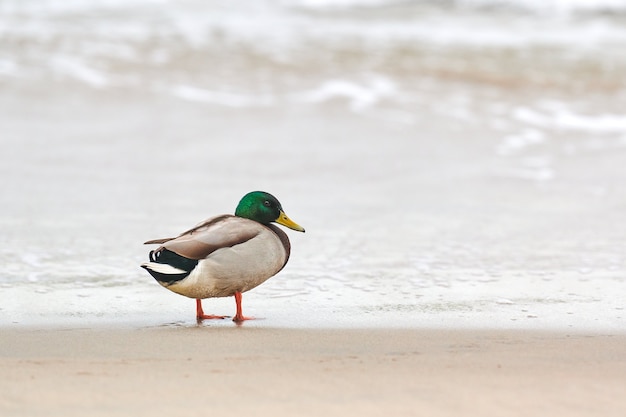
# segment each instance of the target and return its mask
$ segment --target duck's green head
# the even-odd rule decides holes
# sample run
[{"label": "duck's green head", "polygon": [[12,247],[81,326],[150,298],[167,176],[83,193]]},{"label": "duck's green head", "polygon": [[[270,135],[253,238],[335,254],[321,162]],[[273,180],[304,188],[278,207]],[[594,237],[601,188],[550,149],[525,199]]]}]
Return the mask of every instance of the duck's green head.
[{"label": "duck's green head", "polygon": [[285,226],[294,230],[303,232],[306,230],[293,221],[285,214],[279,201],[272,195],[266,192],[260,191],[255,191],[247,194],[241,199],[236,209],[235,214],[237,216],[253,220],[263,224],[267,224],[274,222]]}]

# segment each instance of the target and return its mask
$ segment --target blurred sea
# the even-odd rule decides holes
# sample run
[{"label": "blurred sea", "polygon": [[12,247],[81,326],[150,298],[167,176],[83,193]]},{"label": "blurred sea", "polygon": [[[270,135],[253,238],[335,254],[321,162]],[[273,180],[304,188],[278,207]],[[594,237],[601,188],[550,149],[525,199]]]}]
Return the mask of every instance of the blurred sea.
[{"label": "blurred sea", "polygon": [[[245,325],[564,328],[625,331],[626,275],[626,0],[283,0],[267,1],[65,0],[0,0],[0,325],[95,323],[192,324],[194,302],[161,289],[138,265],[148,257],[142,241],[175,234],[214,214],[232,212],[241,195],[256,188],[277,195],[289,215],[308,230],[305,236],[290,232],[293,249],[289,265],[277,276],[244,296],[245,313],[268,319]],[[206,300],[208,313],[234,313],[233,299]]]}]

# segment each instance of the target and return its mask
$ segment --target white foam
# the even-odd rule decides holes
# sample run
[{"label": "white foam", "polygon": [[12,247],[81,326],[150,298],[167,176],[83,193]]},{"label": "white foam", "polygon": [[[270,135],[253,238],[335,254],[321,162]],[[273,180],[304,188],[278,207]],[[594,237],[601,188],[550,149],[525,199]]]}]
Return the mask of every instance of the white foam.
[{"label": "white foam", "polygon": [[[532,12],[548,14],[561,14],[579,11],[591,12],[596,11],[626,11],[626,3],[622,0],[502,0],[458,0],[451,2],[443,2],[435,0],[418,2],[435,6],[454,8],[454,4],[466,8],[482,8],[507,7],[516,10],[524,10]],[[315,10],[323,10],[383,7],[408,5],[405,0],[283,0],[283,3],[295,7],[300,7]]]},{"label": "white foam", "polygon": [[394,95],[396,91],[395,85],[389,79],[382,77],[371,77],[368,82],[362,84],[352,81],[341,79],[330,80],[325,82],[317,88],[294,96],[298,101],[313,103],[321,103],[333,100],[338,98],[348,100],[351,109],[355,111],[359,111],[372,106],[376,104],[385,98]]},{"label": "white foam", "polygon": [[214,91],[187,85],[179,85],[169,90],[173,95],[182,99],[192,101],[220,105],[237,108],[254,107],[262,107],[272,105],[274,100],[271,96],[253,96],[226,92]]},{"label": "white foam", "polygon": [[[359,8],[383,8],[391,6],[423,6],[440,7],[454,11],[458,6],[466,9],[504,7],[516,10],[525,10],[531,12],[547,14],[567,14],[575,12],[621,12],[626,11],[626,3],[622,0],[472,0],[459,0],[442,2],[438,0],[424,0],[417,2],[408,2],[404,0],[282,0],[278,2],[268,1],[257,1],[266,8],[279,8],[290,7],[314,10],[341,10]],[[20,0],[3,0],[0,4],[0,13],[39,13],[48,15],[55,15],[71,13],[82,13],[97,10],[103,11],[148,8],[153,9],[183,3],[164,0],[66,0],[62,1],[50,0],[26,1]],[[188,7],[198,8],[209,2],[195,1],[187,1]]]},{"label": "white foam", "polygon": [[23,0],[3,0],[0,4],[0,14],[23,14],[53,16],[57,15],[83,13],[98,10],[102,11],[109,10],[116,10],[140,7],[153,7],[167,3],[167,0],[135,0],[131,1],[123,0],[66,0],[62,1],[52,0],[22,1]]},{"label": "white foam", "polygon": [[80,81],[97,88],[102,88],[109,85],[109,81],[105,74],[85,64],[81,61],[72,57],[61,56],[57,56],[52,59],[51,65],[52,69],[58,73]]},{"label": "white foam", "polygon": [[544,133],[536,129],[525,129],[518,133],[512,134],[504,137],[501,144],[497,148],[497,152],[503,155],[507,155],[518,152],[530,146],[545,142],[545,137]]},{"label": "white foam", "polygon": [[332,10],[353,8],[374,7],[381,7],[405,3],[401,0],[283,0],[283,3],[292,7],[297,7],[314,10]]},{"label": "white foam", "polygon": [[514,302],[508,299],[504,298],[500,298],[496,300],[495,301],[496,304],[511,305],[515,304]]},{"label": "white foam", "polygon": [[563,112],[555,115],[555,122],[558,127],[575,130],[581,130],[600,133],[626,133],[626,115],[605,114],[593,116],[579,115],[569,112]]},{"label": "white foam", "polygon": [[596,133],[626,133],[626,115],[618,114],[609,114],[589,115],[577,114],[565,108],[555,108],[543,112],[525,107],[521,107],[514,110],[513,117],[518,120],[531,125],[547,128],[556,129],[582,131]]},{"label": "white foam", "polygon": [[616,12],[621,12],[626,11],[626,3],[622,0],[526,0],[522,1],[516,0],[456,0],[461,5],[472,7],[507,7],[520,10],[519,9],[537,13],[553,15],[568,15],[577,12],[611,11]]},{"label": "white foam", "polygon": [[[469,16],[453,6],[438,6],[435,1],[427,13],[413,13],[385,14],[364,19],[356,15],[341,14],[305,15],[293,12],[289,6],[317,9],[398,5],[407,8],[406,3],[396,0],[301,0],[278,3],[263,2],[254,6],[255,20],[248,19],[250,11],[233,5],[221,9],[210,4],[168,2],[148,0],[128,2],[113,0],[75,0],[66,2],[32,2],[6,1],[0,3],[0,31],[33,35],[45,39],[50,39],[50,35],[69,33],[95,35],[119,41],[146,41],[153,37],[174,36],[192,46],[210,45],[216,33],[222,38],[250,44],[255,48],[275,51],[287,45],[298,46],[301,41],[321,40],[338,44],[357,38],[367,42],[376,41],[382,47],[399,42],[419,41],[428,44],[497,45],[557,44],[563,46],[582,46],[608,42],[619,44],[626,39],[626,30],[620,22],[607,19],[595,19],[575,22],[534,19],[530,17],[518,20],[515,15],[502,17],[497,14],[475,13]],[[509,5],[543,12],[566,13],[578,10],[610,10],[626,12],[626,5],[614,0],[594,1],[572,0],[532,0],[521,3],[513,0],[466,0],[458,2],[460,6]],[[114,11],[120,15],[113,19],[106,14],[91,19],[92,25],[87,29],[77,26],[72,18],[78,14],[96,15],[102,11]],[[65,21],[50,21],[50,15],[69,18]],[[23,15],[29,18],[25,25]]]}]

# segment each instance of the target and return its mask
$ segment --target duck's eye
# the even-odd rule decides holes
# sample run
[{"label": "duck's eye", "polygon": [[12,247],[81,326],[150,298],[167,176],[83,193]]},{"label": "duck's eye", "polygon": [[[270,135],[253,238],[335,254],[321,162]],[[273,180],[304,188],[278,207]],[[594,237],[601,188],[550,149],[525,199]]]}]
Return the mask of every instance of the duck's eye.
[{"label": "duck's eye", "polygon": [[265,205],[263,206],[270,207],[271,205],[271,204],[269,200],[265,200],[263,204]]}]

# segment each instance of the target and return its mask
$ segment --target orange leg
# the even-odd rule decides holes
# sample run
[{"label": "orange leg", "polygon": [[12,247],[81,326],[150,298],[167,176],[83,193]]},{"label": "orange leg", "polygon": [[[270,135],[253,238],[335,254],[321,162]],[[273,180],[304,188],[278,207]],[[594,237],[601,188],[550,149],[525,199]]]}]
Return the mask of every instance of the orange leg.
[{"label": "orange leg", "polygon": [[237,311],[235,317],[234,315],[233,321],[239,324],[246,320],[251,320],[255,318],[251,317],[247,317],[243,316],[242,311],[242,296],[241,292],[235,292],[234,296],[235,298]]},{"label": "orange leg", "polygon": [[197,312],[196,317],[198,321],[200,321],[206,319],[223,319],[229,316],[206,315],[204,313],[202,307],[201,299],[196,299],[196,306]]}]

